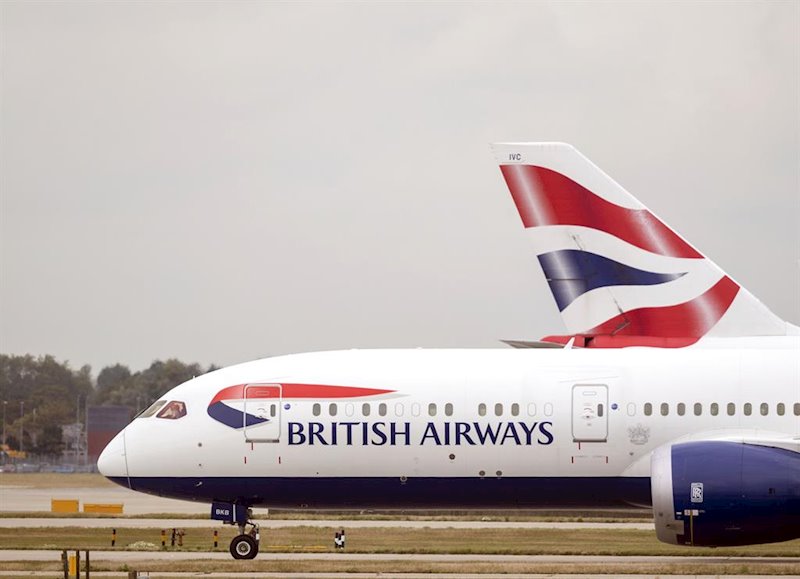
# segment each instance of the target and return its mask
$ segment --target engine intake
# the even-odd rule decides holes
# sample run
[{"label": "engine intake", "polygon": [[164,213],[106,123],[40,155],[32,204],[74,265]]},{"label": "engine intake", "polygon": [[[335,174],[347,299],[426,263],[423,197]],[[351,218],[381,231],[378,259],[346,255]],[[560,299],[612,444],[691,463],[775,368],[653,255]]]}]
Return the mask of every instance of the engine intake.
[{"label": "engine intake", "polygon": [[653,454],[651,465],[651,487],[657,536],[659,540],[671,544],[701,546],[730,546],[785,541],[800,537],[800,453],[779,448],[725,441],[695,441],[659,448]]}]

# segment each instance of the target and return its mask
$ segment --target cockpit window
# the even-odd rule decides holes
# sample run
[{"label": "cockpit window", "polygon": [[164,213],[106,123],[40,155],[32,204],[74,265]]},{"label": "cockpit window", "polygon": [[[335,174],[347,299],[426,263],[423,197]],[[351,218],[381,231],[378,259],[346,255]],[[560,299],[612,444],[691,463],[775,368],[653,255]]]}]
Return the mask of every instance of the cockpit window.
[{"label": "cockpit window", "polygon": [[147,418],[154,415],[165,403],[165,400],[158,400],[150,406],[137,417],[142,418]]},{"label": "cockpit window", "polygon": [[184,402],[178,401],[171,401],[157,414],[157,418],[170,419],[178,419],[186,415],[186,410]]}]

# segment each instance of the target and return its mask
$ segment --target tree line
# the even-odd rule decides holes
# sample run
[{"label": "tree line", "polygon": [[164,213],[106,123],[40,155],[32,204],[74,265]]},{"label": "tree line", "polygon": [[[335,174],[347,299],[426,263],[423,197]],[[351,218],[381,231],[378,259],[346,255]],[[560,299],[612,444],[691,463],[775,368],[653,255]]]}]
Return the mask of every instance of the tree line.
[{"label": "tree line", "polygon": [[194,377],[218,369],[214,365],[204,367],[197,363],[187,364],[176,359],[156,360],[146,369],[134,372],[122,363],[104,367],[94,381],[89,364],[74,370],[67,361],[60,362],[52,356],[12,355],[0,354],[0,400],[2,404],[0,422],[7,446],[15,450],[20,449],[20,432],[22,432],[22,446],[25,450],[41,454],[55,454],[61,451],[61,425],[85,421],[86,406],[105,405],[124,405],[136,412],[146,407],[159,396],[173,387]]}]

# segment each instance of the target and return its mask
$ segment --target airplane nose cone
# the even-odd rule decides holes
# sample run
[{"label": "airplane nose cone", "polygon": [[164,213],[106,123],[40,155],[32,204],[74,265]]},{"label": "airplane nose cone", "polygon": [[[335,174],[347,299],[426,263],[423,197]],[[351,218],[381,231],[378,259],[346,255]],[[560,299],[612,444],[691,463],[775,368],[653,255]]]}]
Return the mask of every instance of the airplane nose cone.
[{"label": "airplane nose cone", "polygon": [[98,470],[106,477],[121,484],[128,485],[127,479],[128,475],[126,455],[125,436],[125,429],[114,437],[105,448],[100,455],[97,462]]}]

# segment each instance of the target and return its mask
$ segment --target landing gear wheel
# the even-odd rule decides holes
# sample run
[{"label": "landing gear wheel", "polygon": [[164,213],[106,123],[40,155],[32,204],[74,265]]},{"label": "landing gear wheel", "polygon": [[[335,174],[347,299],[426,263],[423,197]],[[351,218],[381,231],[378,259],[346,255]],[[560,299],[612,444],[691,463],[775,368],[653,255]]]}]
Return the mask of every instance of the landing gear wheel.
[{"label": "landing gear wheel", "polygon": [[234,559],[254,559],[258,552],[258,543],[251,535],[242,534],[237,536],[231,541],[230,548],[230,552]]}]

